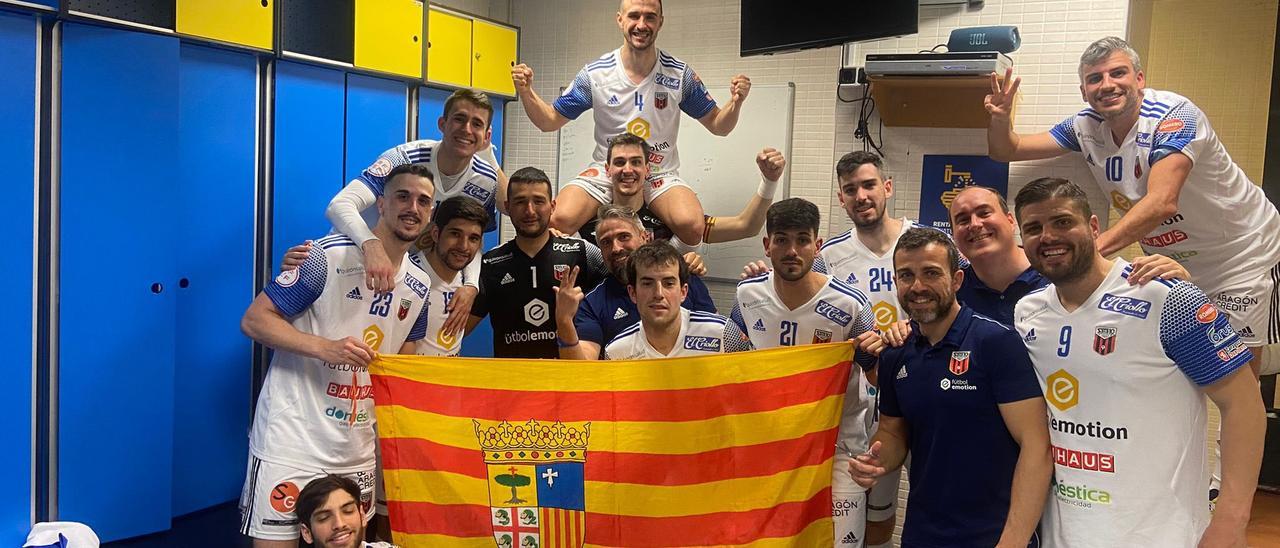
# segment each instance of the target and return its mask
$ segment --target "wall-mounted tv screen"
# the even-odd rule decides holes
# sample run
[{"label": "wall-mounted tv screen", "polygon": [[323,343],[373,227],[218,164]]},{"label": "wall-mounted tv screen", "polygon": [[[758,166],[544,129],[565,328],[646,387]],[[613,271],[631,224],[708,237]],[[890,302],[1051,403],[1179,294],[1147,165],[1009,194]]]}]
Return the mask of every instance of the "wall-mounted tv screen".
[{"label": "wall-mounted tv screen", "polygon": [[918,0],[741,0],[741,31],[740,54],[745,56],[830,46],[845,43],[912,34],[918,32]]}]

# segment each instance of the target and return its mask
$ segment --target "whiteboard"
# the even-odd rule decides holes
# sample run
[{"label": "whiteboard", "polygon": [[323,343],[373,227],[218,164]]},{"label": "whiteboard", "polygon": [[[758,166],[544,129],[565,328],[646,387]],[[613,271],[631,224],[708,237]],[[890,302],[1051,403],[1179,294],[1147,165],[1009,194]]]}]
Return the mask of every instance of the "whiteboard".
[{"label": "whiteboard", "polygon": [[[742,210],[758,187],[760,176],[754,156],[766,146],[781,150],[788,161],[775,201],[789,196],[789,177],[792,161],[791,147],[794,98],[794,83],[767,85],[753,85],[743,106],[736,128],[726,137],[713,136],[697,120],[682,115],[678,144],[681,163],[679,174],[696,191],[706,214],[716,216],[734,216]],[[595,146],[593,118],[588,112],[560,129],[558,173],[562,185],[590,164]],[[737,241],[704,245],[703,254],[709,278],[737,281],[745,263],[763,258],[763,245],[759,236]],[[707,88],[719,105],[725,104],[729,96],[729,88]]]}]

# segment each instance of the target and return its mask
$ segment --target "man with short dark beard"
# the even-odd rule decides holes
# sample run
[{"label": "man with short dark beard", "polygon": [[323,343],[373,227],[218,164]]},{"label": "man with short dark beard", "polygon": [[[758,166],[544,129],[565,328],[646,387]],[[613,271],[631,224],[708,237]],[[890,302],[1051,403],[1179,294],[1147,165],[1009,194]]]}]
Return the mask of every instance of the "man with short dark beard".
[{"label": "man with short dark beard", "polygon": [[[873,325],[867,296],[857,289],[812,268],[822,241],[817,235],[821,219],[817,206],[800,198],[790,198],[774,204],[767,212],[764,248],[774,270],[741,281],[737,287],[735,304],[730,316],[757,349],[850,340],[872,331]],[[832,478],[832,506],[835,525],[833,546],[846,546],[846,539],[857,545],[863,536],[865,516],[860,510],[865,502],[865,490],[852,482],[846,471],[847,453],[837,451]],[[840,418],[838,441],[848,451],[863,451],[868,444],[867,416],[872,406],[862,395],[868,382],[862,371],[874,366],[874,360],[860,353],[857,358],[862,369],[852,369]]]},{"label": "man with short dark beard", "polygon": [[[1052,470],[1042,394],[1027,353],[1016,332],[959,304],[955,297],[963,278],[956,246],[943,232],[925,228],[912,228],[900,237],[894,255],[898,299],[913,321],[912,333],[903,346],[879,352],[880,424],[867,453],[857,457],[848,468],[859,485],[870,488],[882,476],[902,466],[909,450],[913,460],[908,472],[911,486],[902,536],[903,547],[1023,547],[1040,545],[1035,534]],[[878,338],[860,339],[860,349],[876,354],[882,346]]]},{"label": "man with short dark beard", "polygon": [[600,250],[584,240],[552,236],[548,229],[551,215],[555,207],[550,181],[544,171],[527,166],[510,175],[506,207],[517,235],[513,240],[486,253],[482,260],[479,292],[466,330],[470,332],[485,315],[491,315],[494,336],[493,347],[495,357],[554,359],[558,357],[554,316],[555,288],[576,266],[580,272],[575,281],[585,290],[593,289],[606,274]]},{"label": "man with short dark beard", "polygon": [[[1051,502],[1046,506],[1042,529],[1046,542],[1055,546],[1243,546],[1260,465],[1265,426],[1264,411],[1257,385],[1247,365],[1251,355],[1244,341],[1204,293],[1190,282],[1156,280],[1143,286],[1129,285],[1130,265],[1122,259],[1109,260],[1100,255],[1096,241],[1101,230],[1083,190],[1065,179],[1043,178],[1030,182],[1018,192],[1015,208],[1029,262],[1053,284],[1025,296],[1015,308],[1015,325],[1032,358],[1048,399],[1055,467]],[[1207,395],[1221,411],[1222,488],[1212,520],[1203,498],[1209,484],[1206,453]]]}]

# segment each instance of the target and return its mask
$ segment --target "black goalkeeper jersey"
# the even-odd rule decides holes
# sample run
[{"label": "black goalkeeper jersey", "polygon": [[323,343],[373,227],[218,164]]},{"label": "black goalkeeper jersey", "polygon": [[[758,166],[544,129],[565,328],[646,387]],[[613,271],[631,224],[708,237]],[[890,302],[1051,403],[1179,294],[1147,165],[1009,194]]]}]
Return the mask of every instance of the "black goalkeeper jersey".
[{"label": "black goalkeeper jersey", "polygon": [[472,314],[481,317],[489,315],[493,331],[494,357],[523,358],[559,358],[554,315],[555,294],[554,289],[575,265],[581,269],[576,284],[588,293],[608,275],[599,249],[585,240],[552,236],[538,253],[531,257],[525,254],[513,240],[484,254],[482,262],[478,295],[472,307]]}]

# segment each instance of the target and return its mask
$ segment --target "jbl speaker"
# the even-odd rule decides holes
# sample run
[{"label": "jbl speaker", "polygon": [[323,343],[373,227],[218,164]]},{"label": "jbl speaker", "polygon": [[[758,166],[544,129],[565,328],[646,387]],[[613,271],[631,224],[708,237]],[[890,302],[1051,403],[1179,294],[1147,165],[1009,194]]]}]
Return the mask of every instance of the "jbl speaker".
[{"label": "jbl speaker", "polygon": [[1017,50],[1020,45],[1020,36],[1016,26],[985,26],[956,29],[951,32],[947,46],[948,52],[959,52],[994,51],[1007,54]]}]

